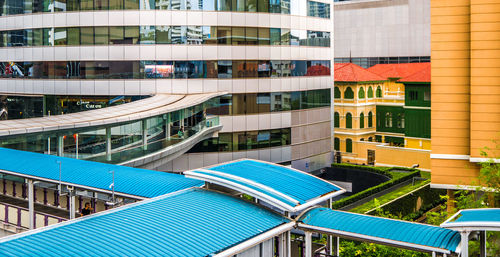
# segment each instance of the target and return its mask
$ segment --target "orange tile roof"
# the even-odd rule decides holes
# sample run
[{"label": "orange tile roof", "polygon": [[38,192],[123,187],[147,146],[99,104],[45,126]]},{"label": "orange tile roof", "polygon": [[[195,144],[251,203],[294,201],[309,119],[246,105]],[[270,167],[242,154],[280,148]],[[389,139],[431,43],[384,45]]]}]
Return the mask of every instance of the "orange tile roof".
[{"label": "orange tile roof", "polygon": [[428,66],[430,66],[430,63],[402,63],[400,64],[378,64],[369,68],[368,67],[368,71],[372,72],[381,76],[385,78],[403,78],[415,73],[420,70],[424,69]]},{"label": "orange tile roof", "polygon": [[367,70],[355,64],[351,63],[335,63],[334,66],[334,77],[335,81],[344,82],[357,82],[378,81],[382,81],[387,80],[382,77]]},{"label": "orange tile roof", "polygon": [[399,82],[415,82],[430,83],[431,81],[431,67],[430,63],[425,63],[426,65],[424,69],[420,69],[420,70],[414,73],[399,80]]}]

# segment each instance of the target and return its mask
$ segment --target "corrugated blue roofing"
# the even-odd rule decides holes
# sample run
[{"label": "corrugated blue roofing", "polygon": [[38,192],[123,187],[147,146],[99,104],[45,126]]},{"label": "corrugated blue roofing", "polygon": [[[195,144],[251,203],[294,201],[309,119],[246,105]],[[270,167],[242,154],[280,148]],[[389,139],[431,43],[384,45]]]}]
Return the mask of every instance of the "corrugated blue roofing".
[{"label": "corrugated blue roofing", "polygon": [[500,209],[467,209],[465,210],[461,210],[459,215],[458,218],[453,221],[447,222],[450,223],[454,223],[475,222],[500,222]]},{"label": "corrugated blue roofing", "polygon": [[[340,190],[340,188],[326,181],[306,173],[292,169],[279,165],[253,160],[241,160],[212,167],[207,170],[215,171],[232,176],[248,180],[272,189],[295,200],[301,205],[312,199],[317,198],[326,194]],[[258,191],[264,192],[276,198],[284,199],[277,194],[271,191],[261,190]],[[232,181],[245,186],[252,187],[252,185],[244,181]],[[205,170],[195,170],[190,172],[206,174]],[[282,202],[287,202],[294,206],[299,205],[293,203],[289,200]],[[221,177],[218,175],[211,175],[215,177]]]},{"label": "corrugated blue roofing", "polygon": [[110,185],[112,182],[112,175],[109,171],[114,171],[115,175],[115,192],[141,197],[150,198],[192,187],[202,186],[204,182],[197,180],[187,178],[182,175],[173,174],[162,172],[108,164],[80,160],[9,149],[0,148],[0,170],[12,172],[19,174],[52,180],[59,180],[59,165],[56,161],[61,161],[62,181],[67,183],[105,190],[110,190]]},{"label": "corrugated blue roofing", "polygon": [[289,221],[287,219],[250,203],[237,198],[214,192],[196,188],[192,188],[153,199],[143,201],[116,209],[48,227],[0,239],[0,256],[157,256],[205,256],[219,252]]},{"label": "corrugated blue roofing", "polygon": [[307,212],[300,220],[303,223],[308,225],[369,236],[378,238],[391,240],[418,245],[449,250],[455,252],[460,242],[460,234],[455,231],[435,226],[376,217],[333,210],[325,208],[316,208]]}]

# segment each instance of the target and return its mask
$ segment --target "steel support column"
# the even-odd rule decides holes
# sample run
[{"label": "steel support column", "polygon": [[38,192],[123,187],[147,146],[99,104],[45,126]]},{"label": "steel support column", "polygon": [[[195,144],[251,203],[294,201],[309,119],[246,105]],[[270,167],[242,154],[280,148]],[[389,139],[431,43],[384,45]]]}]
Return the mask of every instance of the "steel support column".
[{"label": "steel support column", "polygon": [[142,129],[142,142],[143,150],[147,150],[148,147],[147,142],[147,120],[143,120],[141,121]]},{"label": "steel support column", "polygon": [[480,249],[480,257],[486,257],[487,255],[486,242],[487,244],[487,236],[486,231],[479,231]]},{"label": "steel support column", "polygon": [[460,231],[461,238],[460,249],[461,247],[461,252],[460,256],[463,257],[469,257],[468,251],[468,247],[469,239],[470,232],[466,231],[462,231],[461,233]]},{"label": "steel support column", "polygon": [[35,219],[34,200],[34,187],[33,180],[29,179],[27,180],[28,190],[28,199],[29,219],[29,229],[34,229],[35,227]]},{"label": "steel support column", "polygon": [[112,158],[111,153],[111,128],[107,127],[106,130],[106,159],[107,161],[111,161]]},{"label": "steel support column", "polygon": [[57,156],[63,156],[64,148],[64,140],[63,136],[58,136],[57,139]]},{"label": "steel support column", "polygon": [[312,246],[312,232],[306,231],[305,232],[305,257],[312,257],[313,253]]},{"label": "steel support column", "polygon": [[74,189],[69,189],[69,203],[70,219],[75,219],[76,215],[76,203],[75,198],[76,200],[75,193]]}]

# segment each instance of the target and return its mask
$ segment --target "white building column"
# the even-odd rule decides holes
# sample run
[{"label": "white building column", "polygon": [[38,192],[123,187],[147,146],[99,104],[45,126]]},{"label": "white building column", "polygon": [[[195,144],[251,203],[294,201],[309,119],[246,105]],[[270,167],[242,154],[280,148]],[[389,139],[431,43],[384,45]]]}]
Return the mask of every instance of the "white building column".
[{"label": "white building column", "polygon": [[27,179],[28,189],[28,199],[29,219],[29,228],[30,230],[35,228],[35,219],[34,200],[34,187],[33,180],[31,179]]},{"label": "white building column", "polygon": [[460,231],[461,238],[460,249],[461,247],[461,252],[460,256],[463,257],[469,257],[468,250],[468,245],[470,232],[468,231],[462,231],[461,233]]},{"label": "white building column", "polygon": [[143,150],[147,150],[148,147],[147,142],[147,120],[143,120],[141,121],[142,129],[142,142]]},{"label": "white building column", "polygon": [[305,257],[312,257],[313,253],[312,246],[312,232],[306,231],[305,232]]},{"label": "white building column", "polygon": [[112,158],[111,153],[111,129],[112,128],[108,127],[106,129],[106,159],[107,161],[111,161]]},{"label": "white building column", "polygon": [[64,148],[64,137],[62,136],[57,136],[57,156],[63,156]]},{"label": "white building column", "polygon": [[75,212],[76,214],[76,203],[75,198],[76,200],[75,191],[76,190],[68,188],[70,201],[69,202],[70,219],[75,219],[76,217]]}]

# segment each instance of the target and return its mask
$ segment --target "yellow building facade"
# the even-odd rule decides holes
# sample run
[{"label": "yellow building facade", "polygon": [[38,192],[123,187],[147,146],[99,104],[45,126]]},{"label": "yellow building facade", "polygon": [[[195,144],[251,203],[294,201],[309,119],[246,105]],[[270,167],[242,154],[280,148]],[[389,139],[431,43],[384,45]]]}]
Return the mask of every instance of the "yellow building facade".
[{"label": "yellow building facade", "polygon": [[[500,2],[484,0],[431,0],[431,20],[432,102],[431,119],[432,143],[431,166],[432,173],[431,182],[433,187],[454,189],[476,184],[479,171],[479,162],[486,160],[481,154],[481,150],[485,147],[496,148],[494,141],[500,138]],[[490,156],[498,158],[498,152],[490,152]]]},{"label": "yellow building facade", "polygon": [[[386,108],[398,108],[402,110],[405,104],[405,85],[398,82],[399,78],[383,77],[353,64],[336,64],[335,71],[334,104],[334,146],[338,161],[360,164],[367,164],[379,166],[401,166],[410,167],[416,164],[424,170],[430,170],[430,138],[419,138],[405,137],[404,128],[404,117],[398,121],[394,120],[394,127],[399,126],[401,132],[377,131],[377,110],[378,106],[382,111]],[[399,138],[404,141],[396,146],[389,138]]]}]

